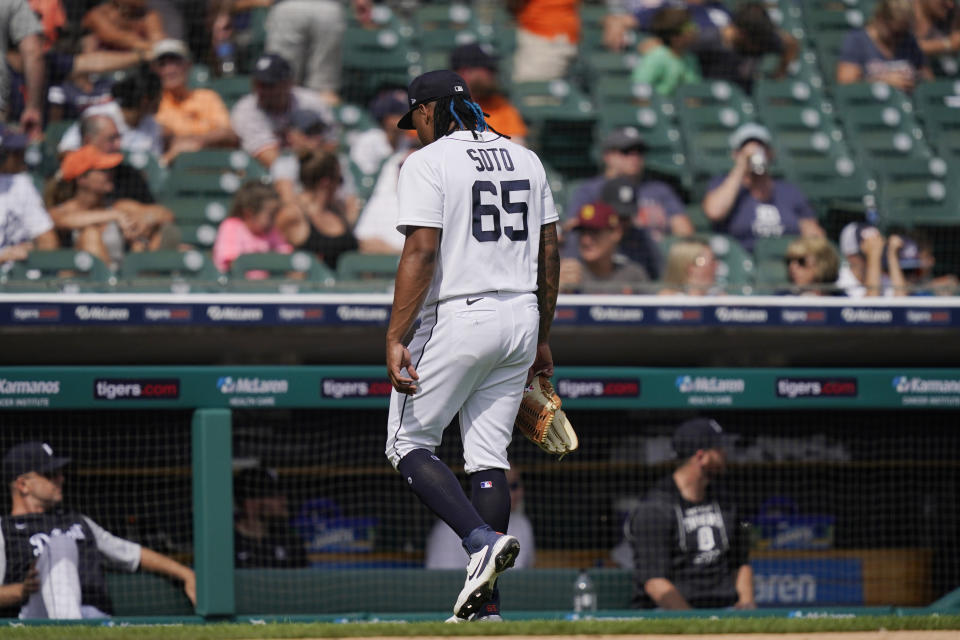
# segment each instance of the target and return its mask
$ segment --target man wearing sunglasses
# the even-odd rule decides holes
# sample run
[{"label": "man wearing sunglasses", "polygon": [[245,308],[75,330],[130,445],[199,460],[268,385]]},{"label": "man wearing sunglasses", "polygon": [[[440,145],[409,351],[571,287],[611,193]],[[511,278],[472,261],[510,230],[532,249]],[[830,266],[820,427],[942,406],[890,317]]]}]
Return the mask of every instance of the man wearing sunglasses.
[{"label": "man wearing sunglasses", "polygon": [[64,474],[63,470],[70,462],[70,458],[56,456],[48,444],[40,442],[24,442],[9,449],[3,459],[3,476],[9,487],[12,507],[10,515],[0,518],[0,570],[4,583],[0,588],[0,617],[69,619],[110,617],[112,609],[104,572],[104,562],[129,572],[142,568],[183,582],[183,588],[192,604],[196,604],[196,586],[194,570],[138,544],[112,535],[86,516],[62,507]]}]

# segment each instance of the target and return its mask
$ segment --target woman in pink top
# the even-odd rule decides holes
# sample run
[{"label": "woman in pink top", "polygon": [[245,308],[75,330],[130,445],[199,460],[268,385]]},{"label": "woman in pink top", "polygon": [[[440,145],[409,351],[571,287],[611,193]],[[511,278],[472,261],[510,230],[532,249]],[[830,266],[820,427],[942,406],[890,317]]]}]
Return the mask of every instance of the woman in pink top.
[{"label": "woman in pink top", "polygon": [[[243,185],[235,195],[230,216],[220,224],[213,250],[214,263],[220,271],[226,272],[237,257],[244,254],[269,252],[290,253],[292,248],[275,226],[275,221],[281,207],[281,201],[273,186],[252,181]],[[246,277],[252,278],[258,275],[262,278],[267,276],[251,272]]]}]

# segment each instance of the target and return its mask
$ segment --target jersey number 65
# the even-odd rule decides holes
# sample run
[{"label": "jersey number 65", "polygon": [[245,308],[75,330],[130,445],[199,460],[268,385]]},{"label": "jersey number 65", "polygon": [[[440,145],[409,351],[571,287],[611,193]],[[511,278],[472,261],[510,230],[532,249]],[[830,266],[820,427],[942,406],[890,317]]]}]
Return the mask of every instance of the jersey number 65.
[{"label": "jersey number 65", "polygon": [[[501,207],[493,204],[485,204],[481,202],[482,193],[486,192],[496,196],[498,192],[497,185],[492,181],[478,180],[473,183],[472,192],[472,234],[479,242],[495,242],[504,234],[510,241],[525,241],[528,237],[527,221],[528,205],[526,201],[512,202],[511,193],[518,191],[530,191],[530,181],[524,180],[500,181]],[[500,224],[501,210],[508,214],[522,214],[520,220],[513,219],[510,226]]]}]

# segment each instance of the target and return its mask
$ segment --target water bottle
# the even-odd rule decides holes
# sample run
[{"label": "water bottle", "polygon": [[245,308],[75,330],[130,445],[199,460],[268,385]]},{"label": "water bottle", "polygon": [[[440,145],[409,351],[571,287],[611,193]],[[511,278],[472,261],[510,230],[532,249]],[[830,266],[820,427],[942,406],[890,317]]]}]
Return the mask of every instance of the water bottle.
[{"label": "water bottle", "polygon": [[217,63],[219,75],[224,76],[230,76],[235,75],[236,71],[235,51],[235,47],[232,42],[226,41],[219,44],[216,48]]},{"label": "water bottle", "polygon": [[586,570],[582,568],[574,583],[573,604],[574,613],[588,613],[597,611],[597,601],[595,588],[593,583]]}]

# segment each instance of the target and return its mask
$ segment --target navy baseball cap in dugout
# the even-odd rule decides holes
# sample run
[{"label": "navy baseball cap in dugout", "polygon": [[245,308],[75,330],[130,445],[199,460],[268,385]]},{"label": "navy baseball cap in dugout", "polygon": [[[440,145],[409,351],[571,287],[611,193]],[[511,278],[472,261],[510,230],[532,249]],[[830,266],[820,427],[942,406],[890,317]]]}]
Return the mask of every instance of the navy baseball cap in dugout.
[{"label": "navy baseball cap in dugout", "polygon": [[58,470],[70,463],[70,458],[55,456],[52,448],[46,443],[35,441],[28,441],[15,446],[8,450],[3,459],[3,472],[5,482],[10,483],[20,476],[30,472],[45,474]]},{"label": "navy baseball cap in dugout", "polygon": [[699,450],[718,449],[724,447],[723,429],[716,420],[708,418],[694,418],[683,423],[677,428],[673,436],[673,447],[677,455],[681,460],[691,457]]},{"label": "navy baseball cap in dugout", "polygon": [[460,75],[448,70],[435,70],[420,75],[411,82],[407,90],[409,109],[399,122],[397,128],[406,130],[413,129],[412,114],[415,108],[422,104],[446,97],[455,95],[470,99],[469,87]]}]

